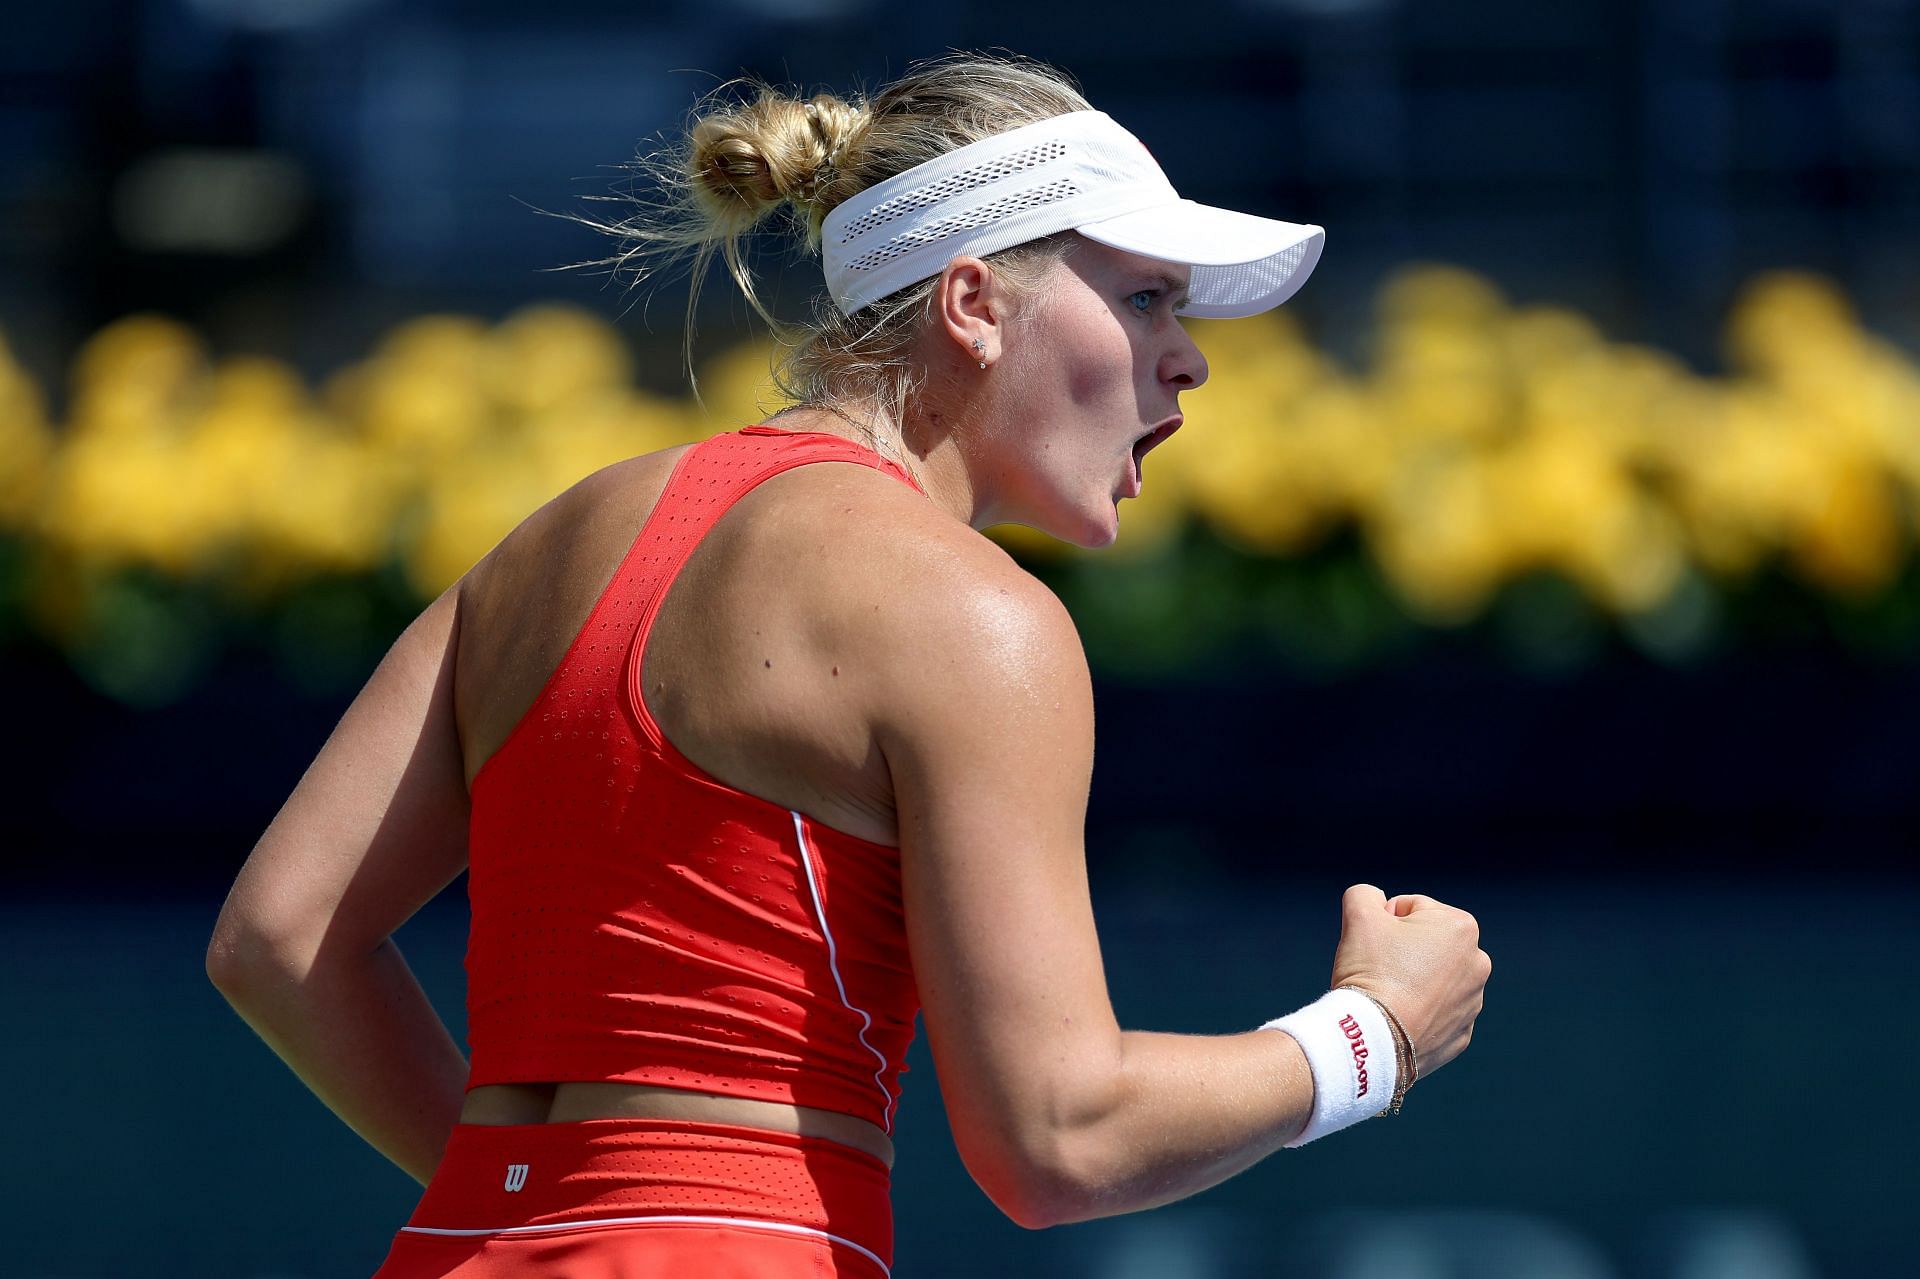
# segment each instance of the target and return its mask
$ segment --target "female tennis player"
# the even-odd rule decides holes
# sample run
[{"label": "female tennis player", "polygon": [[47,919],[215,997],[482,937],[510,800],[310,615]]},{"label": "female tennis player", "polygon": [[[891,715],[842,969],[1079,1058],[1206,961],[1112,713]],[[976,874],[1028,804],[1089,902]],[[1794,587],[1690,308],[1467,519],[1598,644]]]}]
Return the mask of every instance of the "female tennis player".
[{"label": "female tennis player", "polygon": [[[722,256],[751,296],[741,237],[782,206],[822,257],[828,303],[782,373],[798,404],[770,421],[601,469],[532,515],[405,630],[240,871],[211,943],[208,970],[235,1007],[329,1107],[426,1188],[381,1277],[887,1275],[893,1252],[888,1188],[901,1070],[916,1013],[922,1014],[959,1152],[986,1195],[1029,1228],[1143,1209],[1201,1191],[1270,1154],[1380,1113],[1467,1046],[1490,966],[1469,914],[1426,897],[1349,888],[1329,992],[1258,1030],[1210,1037],[1121,1030],[1108,1001],[1081,842],[1094,739],[1089,675],[1073,624],[1057,600],[978,530],[1016,521],[1090,548],[1110,543],[1147,453],[1180,427],[1179,395],[1208,376],[1179,316],[1248,316],[1283,302],[1316,263],[1322,231],[1182,201],[1145,147],[1053,71],[1013,59],[957,57],[919,66],[863,103],[759,94],[696,120],[680,156],[683,201],[623,223],[630,253],[678,247]],[[470,870],[469,1063],[430,1008],[390,935],[464,868]],[[1273,974],[1276,997],[1313,988],[1307,974]]]}]

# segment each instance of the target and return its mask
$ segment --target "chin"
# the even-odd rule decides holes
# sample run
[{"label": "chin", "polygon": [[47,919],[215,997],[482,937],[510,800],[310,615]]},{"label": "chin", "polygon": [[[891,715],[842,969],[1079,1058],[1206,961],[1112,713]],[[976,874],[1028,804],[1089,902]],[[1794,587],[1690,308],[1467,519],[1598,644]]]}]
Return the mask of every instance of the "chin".
[{"label": "chin", "polygon": [[1055,537],[1086,550],[1100,550],[1112,545],[1119,535],[1119,514],[1117,501],[1111,501],[1102,508],[1074,513],[1079,517],[1070,529],[1048,530]]},{"label": "chin", "polygon": [[1118,499],[1109,494],[1099,494],[1084,505],[1074,506],[1065,501],[1050,503],[1046,509],[1029,509],[1024,513],[1002,515],[1001,520],[1027,526],[1065,543],[1087,550],[1100,550],[1112,545],[1119,535]]},{"label": "chin", "polygon": [[1101,550],[1113,545],[1117,539],[1119,531],[1117,521],[1109,524],[1096,536],[1085,539],[1075,539],[1074,544],[1084,549],[1091,550]]}]

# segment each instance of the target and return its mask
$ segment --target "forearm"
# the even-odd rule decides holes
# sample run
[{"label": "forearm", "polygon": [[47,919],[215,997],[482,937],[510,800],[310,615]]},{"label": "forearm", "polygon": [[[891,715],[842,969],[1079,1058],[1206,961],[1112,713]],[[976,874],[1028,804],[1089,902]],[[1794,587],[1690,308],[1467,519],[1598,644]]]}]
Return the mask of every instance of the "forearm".
[{"label": "forearm", "polygon": [[390,940],[359,956],[319,958],[301,968],[260,959],[231,958],[209,966],[216,983],[238,1013],[332,1111],[373,1146],[418,1181],[425,1183],[438,1163],[462,1105],[468,1063],[426,997],[395,944]]},{"label": "forearm", "polygon": [[1276,1030],[1224,1036],[1194,1036],[1149,1032],[1124,1032],[1111,1074],[1097,1084],[1097,1097],[1067,1140],[1074,1170],[1072,1191],[1061,1220],[1088,1219],[1151,1208],[1195,1194],[1242,1171],[1282,1147],[1305,1128],[1314,1103],[1314,1083],[1305,1057],[1294,1038]]}]

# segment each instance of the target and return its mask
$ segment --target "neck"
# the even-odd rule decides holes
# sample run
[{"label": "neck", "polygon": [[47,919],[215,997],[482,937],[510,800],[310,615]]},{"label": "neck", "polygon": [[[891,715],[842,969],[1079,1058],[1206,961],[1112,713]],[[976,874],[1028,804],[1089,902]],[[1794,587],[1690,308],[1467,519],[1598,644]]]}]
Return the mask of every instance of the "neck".
[{"label": "neck", "polygon": [[978,488],[968,468],[959,440],[936,413],[924,421],[910,419],[903,430],[886,411],[853,406],[799,405],[775,415],[782,427],[836,435],[867,447],[902,466],[912,475],[936,506],[972,528],[983,528],[984,505],[978,499]]}]

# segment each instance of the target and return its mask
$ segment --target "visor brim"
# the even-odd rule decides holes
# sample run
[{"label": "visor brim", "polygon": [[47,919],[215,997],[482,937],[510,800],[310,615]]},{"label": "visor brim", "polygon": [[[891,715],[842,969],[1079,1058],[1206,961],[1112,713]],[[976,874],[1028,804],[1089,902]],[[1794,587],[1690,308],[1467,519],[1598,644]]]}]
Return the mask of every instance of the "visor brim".
[{"label": "visor brim", "polygon": [[1123,251],[1191,267],[1191,280],[1184,315],[1201,318],[1239,318],[1258,314],[1282,304],[1296,292],[1317,264],[1325,238],[1320,226],[1284,222],[1180,199],[1074,228],[1087,238]]}]

